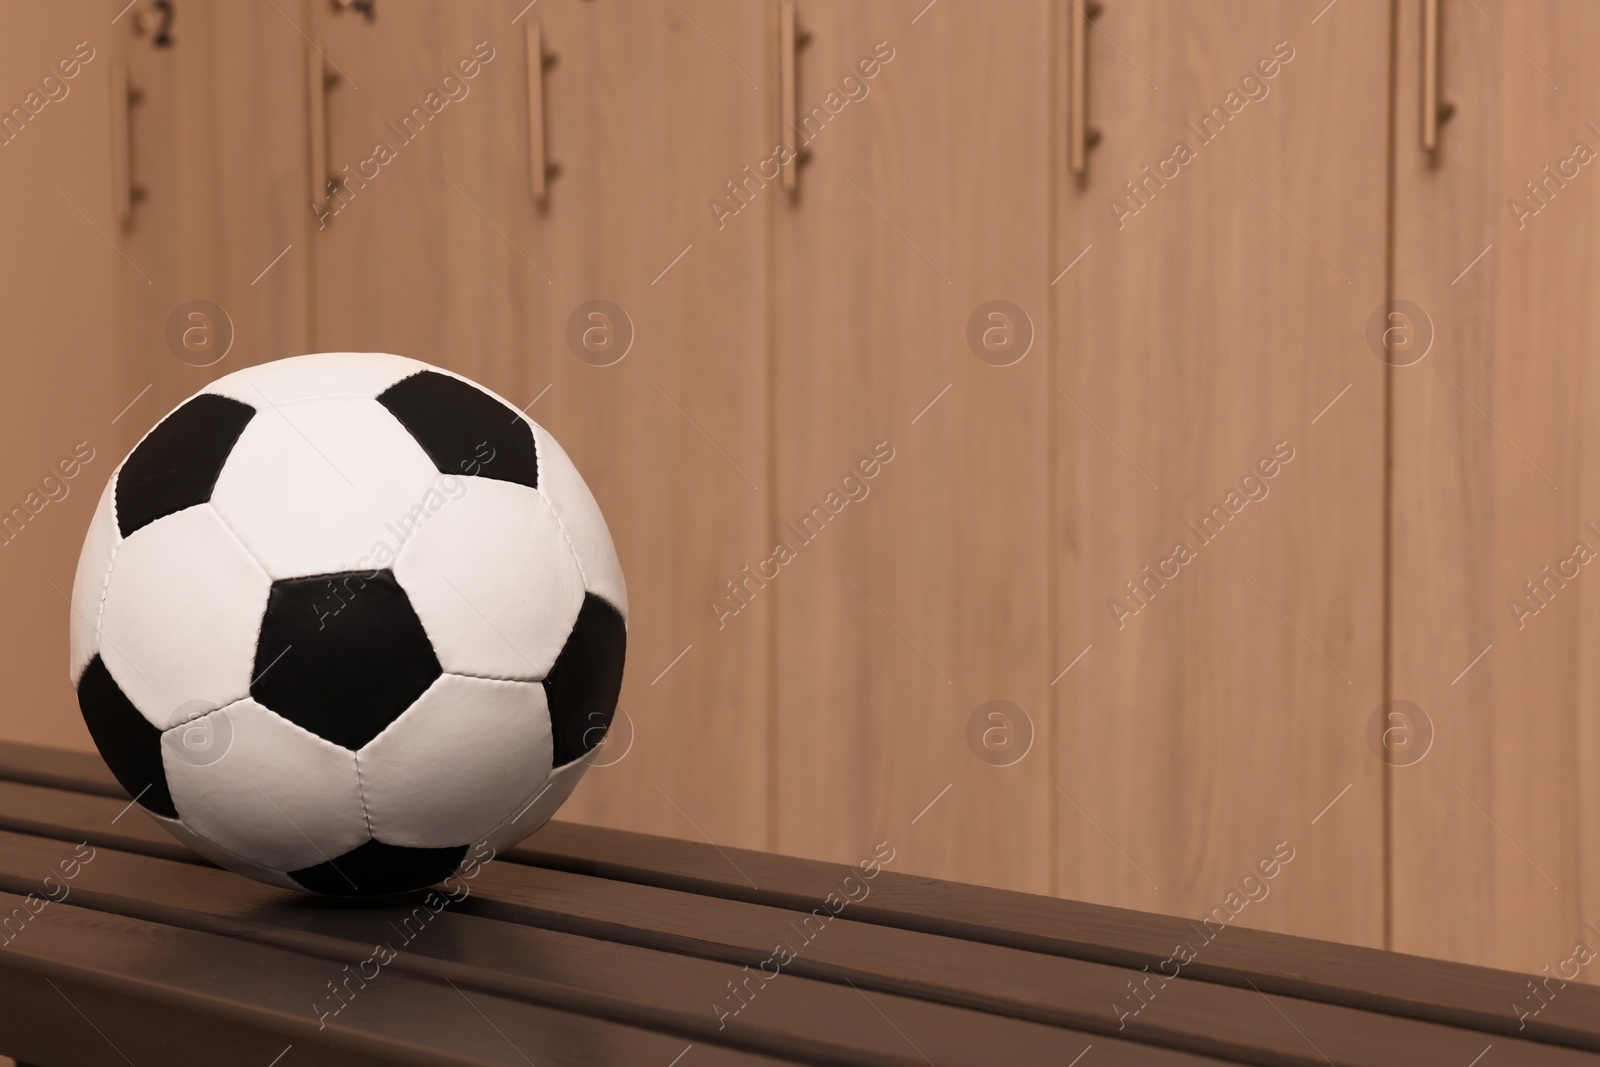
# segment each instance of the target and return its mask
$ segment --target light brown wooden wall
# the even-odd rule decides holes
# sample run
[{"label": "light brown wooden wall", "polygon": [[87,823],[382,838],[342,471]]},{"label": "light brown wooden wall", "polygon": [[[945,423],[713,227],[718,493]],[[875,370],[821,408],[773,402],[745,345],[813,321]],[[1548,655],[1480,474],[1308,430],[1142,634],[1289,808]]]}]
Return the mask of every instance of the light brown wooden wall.
[{"label": "light brown wooden wall", "polygon": [[[120,431],[134,416],[112,421],[133,395],[118,382],[115,301],[120,272],[139,277],[106,239],[113,231],[110,199],[104,178],[110,153],[107,97],[112,56],[110,20],[94,5],[42,5],[10,0],[0,4],[0,106],[8,113],[35,92],[35,102],[50,100],[0,148],[0,346],[4,380],[0,390],[0,509],[39,507],[38,512],[0,552],[0,647],[4,647],[5,684],[0,729],[10,739],[83,748],[90,745],[67,678],[64,643],[78,547],[101,488],[121,453]],[[94,456],[72,479],[43,482],[84,441]],[[80,41],[93,53],[71,79],[61,79],[58,62],[71,58]],[[40,80],[53,73],[56,79],[46,95]]]},{"label": "light brown wooden wall", "polygon": [[[941,4],[912,25],[915,7],[862,3],[800,4],[801,26],[811,34],[797,91],[808,112],[875,51],[885,57],[866,96],[814,131],[795,202],[779,207],[775,236],[774,357],[775,534],[793,543],[797,556],[728,628],[766,611],[776,620],[771,786],[775,797],[774,848],[853,862],[876,841],[887,840],[922,872],[1043,892],[1051,888],[1048,677],[1051,658],[1048,568],[1048,339],[1045,316],[1050,179],[1048,3],[1013,3],[999,21],[985,5]],[[1035,350],[1011,368],[982,364],[966,346],[967,319],[980,303],[999,297],[1033,310]],[[967,720],[978,706],[996,698],[1015,702],[1039,733],[1026,760],[1006,769],[983,764],[967,747]],[[843,494],[852,469],[859,489],[813,541],[802,545],[793,530],[831,492]]]},{"label": "light brown wooden wall", "polygon": [[[57,218],[37,243],[57,280],[14,291],[60,293],[79,270],[51,233],[99,258],[72,301],[12,302],[42,338],[53,306],[109,349],[112,304],[119,355],[26,381],[31,396],[84,379],[40,424],[104,419],[149,385],[117,429],[130,436],[216,373],[305,350],[385,349],[455,367],[523,405],[564,443],[606,509],[630,580],[631,648],[616,745],[562,812],[568,818],[848,861],[886,839],[904,870],[1191,916],[1209,914],[1284,842],[1295,854],[1238,923],[1535,970],[1591,937],[1596,746],[1582,576],[1519,627],[1507,603],[1583,539],[1600,552],[1584,457],[1593,199],[1585,169],[1519,227],[1506,201],[1585,140],[1599,23],[1578,1],[1443,3],[1444,93],[1457,106],[1432,157],[1418,147],[1422,0],[1110,1],[1086,34],[1088,119],[1100,134],[1081,177],[1070,172],[1073,3],[1063,0],[797,0],[796,105],[813,119],[794,191],[748,175],[785,139],[781,0],[515,0],[375,5],[376,18],[310,0],[260,6],[183,2],[167,50],[133,31],[143,0],[102,35],[140,93],[131,121],[134,182],[146,191],[123,228],[79,171],[108,244],[42,184]],[[324,71],[327,169],[341,178],[480,41],[494,52],[470,86],[323,224],[311,201],[316,72]],[[186,366],[164,340],[172,308],[198,298],[228,309],[235,347],[215,368]],[[595,367],[569,350],[568,318],[596,298],[625,309],[633,343],[620,363]],[[1395,298],[1420,303],[1433,323],[1433,349],[1413,367],[1378,359],[1367,334]],[[32,563],[0,574],[43,622],[8,636],[17,675],[43,674],[63,607],[30,586]],[[1416,702],[1432,722],[1433,746],[1419,763],[1372,743],[1373,717],[1393,698]],[[32,697],[49,715],[5,720],[6,736],[88,745],[54,669]],[[529,26],[543,41],[543,136],[556,171],[542,205],[530,196]],[[104,110],[37,154],[46,167],[110,150]],[[968,339],[973,320],[1031,338],[1025,357],[980,359]],[[62,513],[38,567],[68,575],[83,517]],[[37,190],[12,169],[5,210],[43,219]],[[73,35],[56,19],[33,30],[24,60]],[[23,456],[51,434],[10,419]],[[1233,503],[1222,533],[1202,539],[1194,524]],[[1194,558],[1152,579],[1182,540]],[[1153,179],[1181,140],[1193,158]],[[1220,106],[1222,132],[1195,127]]]},{"label": "light brown wooden wall", "polygon": [[[1425,761],[1393,771],[1394,945],[1411,951],[1560,974],[1577,943],[1600,944],[1597,833],[1596,599],[1589,567],[1570,562],[1579,543],[1600,552],[1594,421],[1598,398],[1593,356],[1600,340],[1594,250],[1600,230],[1600,184],[1585,166],[1571,180],[1545,178],[1581,144],[1600,152],[1593,43],[1600,41],[1600,9],[1583,3],[1444,5],[1442,93],[1457,111],[1443,126],[1436,160],[1419,151],[1419,5],[1402,4],[1398,23],[1395,294],[1422,307],[1435,336],[1425,361],[1392,371],[1394,406],[1394,693],[1421,706],[1433,723],[1435,750]],[[1529,181],[1548,181],[1540,198],[1528,192]]]}]

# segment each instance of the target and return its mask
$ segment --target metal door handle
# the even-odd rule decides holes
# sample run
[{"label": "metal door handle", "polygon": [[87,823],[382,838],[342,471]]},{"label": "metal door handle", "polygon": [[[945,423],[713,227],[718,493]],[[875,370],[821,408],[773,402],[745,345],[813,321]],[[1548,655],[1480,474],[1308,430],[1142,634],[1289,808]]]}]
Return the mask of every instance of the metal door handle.
[{"label": "metal door handle", "polygon": [[111,159],[113,206],[114,216],[119,225],[128,226],[132,223],[134,203],[140,198],[139,191],[134,187],[131,169],[131,110],[139,95],[131,86],[128,66],[124,61],[113,65],[111,76],[111,94],[112,112],[111,129],[112,145]]},{"label": "metal door handle", "polygon": [[548,161],[544,115],[543,71],[555,64],[557,57],[544,53],[542,41],[542,24],[536,20],[530,20],[525,29],[527,52],[527,99],[529,116],[530,196],[535,203],[542,206],[548,200],[548,180],[560,172],[559,166]]},{"label": "metal door handle", "polygon": [[1424,0],[1422,12],[1422,26],[1421,147],[1425,153],[1435,153],[1439,146],[1439,125],[1454,113],[1454,104],[1441,101],[1441,72],[1440,61],[1441,39],[1441,19],[1440,0]]},{"label": "metal door handle", "polygon": [[1100,141],[1100,132],[1089,127],[1087,116],[1088,79],[1087,66],[1087,39],[1091,21],[1101,12],[1100,4],[1087,0],[1068,0],[1072,11],[1069,17],[1069,72],[1068,76],[1069,148],[1069,170],[1074,177],[1083,178],[1087,172],[1087,152]]},{"label": "metal door handle", "polygon": [[[779,142],[785,141],[792,129],[798,134],[797,126],[796,71],[799,42],[796,29],[795,0],[781,0],[779,18],[780,46],[780,119]],[[789,194],[797,190],[799,163],[797,159],[781,168],[781,188]],[[796,143],[796,153],[800,149]]]},{"label": "metal door handle", "polygon": [[328,169],[328,128],[327,93],[329,78],[322,54],[308,41],[307,52],[307,83],[309,154],[309,201],[313,210],[320,218],[324,216],[329,198],[330,175]]}]

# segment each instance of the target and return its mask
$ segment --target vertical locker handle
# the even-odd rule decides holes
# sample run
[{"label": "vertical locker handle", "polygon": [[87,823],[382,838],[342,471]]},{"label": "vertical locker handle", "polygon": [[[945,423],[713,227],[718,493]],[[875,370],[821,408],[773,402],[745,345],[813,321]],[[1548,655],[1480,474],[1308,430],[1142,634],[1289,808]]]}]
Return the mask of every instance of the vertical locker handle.
[{"label": "vertical locker handle", "polygon": [[[779,24],[780,48],[780,119],[779,142],[787,142],[791,132],[796,130],[797,111],[796,92],[796,72],[798,41],[796,33],[795,0],[780,0]],[[788,193],[794,193],[798,185],[798,158],[782,168],[781,188]]]},{"label": "vertical locker handle", "polygon": [[1426,153],[1436,153],[1439,147],[1439,126],[1454,114],[1454,105],[1441,99],[1442,89],[1441,49],[1442,45],[1441,0],[1424,0],[1422,9],[1421,120],[1421,148]]},{"label": "vertical locker handle", "polygon": [[1437,150],[1440,112],[1439,101],[1439,58],[1440,40],[1439,17],[1439,0],[1424,0],[1422,36],[1423,52],[1421,78],[1421,146],[1423,151],[1431,153]]},{"label": "vertical locker handle", "polygon": [[309,156],[309,185],[310,203],[314,211],[321,217],[329,199],[328,148],[327,76],[322,55],[308,41],[307,52],[307,81]]},{"label": "vertical locker handle", "polygon": [[556,56],[544,53],[542,25],[538,20],[530,20],[525,29],[527,68],[527,100],[529,116],[529,129],[528,133],[530,196],[534,203],[543,206],[548,201],[548,180],[559,173],[560,167],[548,160],[543,83],[544,71],[555,64]]},{"label": "vertical locker handle", "polygon": [[114,217],[119,225],[126,226],[132,223],[134,195],[131,170],[131,108],[133,93],[130,83],[128,64],[118,61],[113,67],[111,78],[111,104],[112,108],[111,131],[111,173]]},{"label": "vertical locker handle", "polygon": [[1072,11],[1069,17],[1068,100],[1069,144],[1069,170],[1074,177],[1081,178],[1087,174],[1087,153],[1100,139],[1099,131],[1089,128],[1087,114],[1088,83],[1087,40],[1090,23],[1100,12],[1100,5],[1092,0],[1067,0]]}]

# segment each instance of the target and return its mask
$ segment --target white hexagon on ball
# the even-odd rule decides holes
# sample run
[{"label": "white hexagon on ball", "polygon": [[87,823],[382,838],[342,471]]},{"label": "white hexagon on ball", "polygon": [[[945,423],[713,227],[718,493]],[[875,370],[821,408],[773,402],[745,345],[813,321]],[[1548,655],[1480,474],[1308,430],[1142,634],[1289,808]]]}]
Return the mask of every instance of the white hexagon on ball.
[{"label": "white hexagon on ball", "polygon": [[395,560],[394,571],[433,642],[443,670],[459,674],[536,681],[546,676],[564,646],[584,599],[584,584],[559,522],[541,494],[521,485],[485,479],[448,476],[440,480],[453,488],[437,510],[420,523]]},{"label": "white hexagon on ball", "polygon": [[444,675],[396,721],[357,753],[365,805],[374,837],[389,844],[433,848],[481,841],[549,777],[552,757],[552,738],[543,687],[537,683]]},{"label": "white hexagon on ball", "polygon": [[196,760],[183,749],[180,730],[163,735],[163,761],[174,805],[185,826],[225,850],[261,867],[284,872],[318,866],[362,844],[369,838],[355,755],[310,733],[248,698],[210,713],[226,717],[231,739],[220,758]]},{"label": "white hexagon on ball", "polygon": [[172,725],[181,708],[197,700],[219,707],[248,695],[256,648],[254,635],[267,600],[270,579],[210,506],[203,504],[173,513],[137,530],[115,550],[100,621],[99,652],[111,674],[135,706],[159,729]]},{"label": "white hexagon on ball", "polygon": [[431,488],[438,472],[411,436],[382,406],[368,399],[334,396],[266,406],[264,402],[237,442],[219,478],[211,501],[273,579],[372,568],[373,547],[392,539],[390,527],[407,516]]}]

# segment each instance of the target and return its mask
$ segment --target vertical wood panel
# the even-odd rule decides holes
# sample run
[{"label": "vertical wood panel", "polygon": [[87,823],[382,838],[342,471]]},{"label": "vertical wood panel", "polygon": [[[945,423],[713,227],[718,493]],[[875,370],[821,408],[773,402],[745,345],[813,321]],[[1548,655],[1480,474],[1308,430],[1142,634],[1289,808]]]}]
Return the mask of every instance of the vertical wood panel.
[{"label": "vertical wood panel", "polygon": [[1578,543],[1600,552],[1595,467],[1584,458],[1595,445],[1596,380],[1590,369],[1600,332],[1593,250],[1600,231],[1600,179],[1571,158],[1579,142],[1592,160],[1600,147],[1593,52],[1600,44],[1600,10],[1586,3],[1443,4],[1443,98],[1455,105],[1432,164],[1418,146],[1421,4],[1404,2],[1399,15],[1396,296],[1418,303],[1431,319],[1436,338],[1426,360],[1395,371],[1394,693],[1424,707],[1437,731],[1433,750],[1423,762],[1394,772],[1394,948],[1523,970],[1561,972],[1577,941],[1597,945],[1594,842],[1600,733],[1594,725],[1596,604],[1589,567],[1571,561]]},{"label": "vertical wood panel", "polygon": [[[305,14],[297,4],[259,7],[197,1],[174,9],[168,47],[155,47],[153,30],[139,31],[140,20],[153,6],[141,1],[111,27],[115,55],[126,60],[136,98],[130,109],[132,180],[139,192],[129,226],[119,227],[118,242],[135,268],[120,275],[121,391],[131,399],[148,385],[150,389],[119,422],[124,451],[174,404],[209,381],[242,366],[301,353],[307,344],[307,220],[300,195],[305,164],[302,100],[303,43],[288,18],[305,24]],[[203,354],[180,359],[168,341],[169,321],[181,304],[201,299],[221,307],[232,324],[233,345],[220,362],[202,367]],[[224,328],[219,318],[210,324],[219,338]]]},{"label": "vertical wood panel", "polygon": [[[718,635],[708,602],[734,574],[729,568],[761,531],[768,505],[768,261],[770,201],[752,204],[721,232],[707,203],[770,143],[776,95],[773,5],[714,0],[645,6],[568,1],[545,12],[550,48],[562,56],[547,78],[550,151],[564,170],[551,186],[551,206],[540,248],[555,285],[546,288],[536,366],[551,389],[533,412],[566,446],[606,509],[628,579],[631,602],[629,668],[621,703],[636,734],[631,752],[615,765],[591,772],[563,812],[563,817],[742,846],[769,847],[766,789],[769,624],[755,618],[737,635]],[[569,320],[578,305],[598,298],[619,304],[634,323],[634,344],[622,362],[601,369],[581,362],[568,350]]]},{"label": "vertical wood panel", "polygon": [[[396,156],[317,234],[316,345],[326,349],[382,349],[433,361],[473,376],[522,405],[562,443],[598,497],[617,543],[631,595],[630,648],[614,749],[563,809],[562,817],[756,847],[766,845],[767,624],[754,621],[732,639],[711,643],[715,617],[707,607],[761,528],[766,512],[766,207],[751,208],[722,234],[706,202],[769,144],[775,107],[767,7],[709,0],[643,9],[616,4],[545,0],[413,8],[380,4],[373,23],[349,13],[317,16],[330,58],[361,88],[330,88],[330,161],[336,172],[381,139],[394,144]],[[632,325],[633,342],[622,361],[602,368],[580,360],[569,345],[569,321],[580,305],[598,298],[620,305]],[[543,80],[548,158],[560,166],[541,209],[530,198],[527,19],[538,19],[545,50],[555,57]],[[409,144],[389,129],[482,40],[495,51],[463,99],[451,103]]]},{"label": "vertical wood panel", "polygon": [[[486,1],[450,5],[378,6],[374,19],[324,4],[313,4],[313,44],[301,43],[301,62],[324,67],[327,171],[335,186],[325,205],[302,204],[313,231],[315,346],[321,350],[389,351],[451,367],[523,403],[531,376],[525,366],[532,321],[530,283],[546,284],[529,261],[532,211],[527,195],[523,27],[511,25],[506,5]],[[464,62],[477,73],[468,78],[456,64]]]},{"label": "vertical wood panel", "polygon": [[[727,627],[776,618],[776,842],[780,851],[854,862],[880,838],[895,845],[905,870],[1041,892],[1050,889],[1048,486],[1047,380],[1049,17],[1044,1],[1006,5],[1002,18],[988,5],[964,2],[873,4],[822,0],[798,4],[798,19],[812,42],[800,52],[799,113],[837,112],[803,127],[811,160],[800,170],[797,200],[780,205],[776,222],[775,511],[765,539],[748,544],[745,559],[769,558],[780,540],[795,554]],[[1010,367],[981,362],[967,344],[968,320],[982,302],[1008,300],[1031,318],[1032,350]],[[979,723],[1009,767],[982,762],[967,742],[972,714],[990,700],[1010,700],[1022,713]],[[894,454],[870,479],[844,480],[881,443]],[[840,84],[878,50],[876,76]],[[837,514],[799,530],[814,507],[828,516],[830,491]]]},{"label": "vertical wood panel", "polygon": [[[1197,6],[1112,1],[1089,34],[1089,121],[1104,131],[1084,184],[1065,187],[1052,275],[1082,257],[1052,288],[1060,337],[1050,401],[1057,411],[1060,640],[1051,652],[1057,670],[1083,655],[1058,683],[1061,893],[1073,897],[1199,917],[1252,891],[1245,880],[1286,841],[1295,856],[1231,922],[1361,943],[1381,944],[1383,907],[1383,767],[1363,735],[1382,694],[1384,376],[1362,333],[1385,290],[1388,51],[1387,4],[1304,5],[1252,0]],[[1195,529],[1219,505],[1221,533]]]}]

